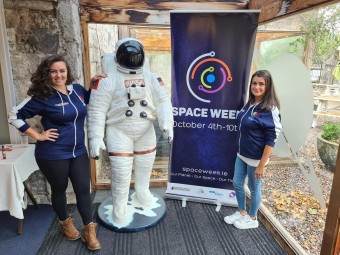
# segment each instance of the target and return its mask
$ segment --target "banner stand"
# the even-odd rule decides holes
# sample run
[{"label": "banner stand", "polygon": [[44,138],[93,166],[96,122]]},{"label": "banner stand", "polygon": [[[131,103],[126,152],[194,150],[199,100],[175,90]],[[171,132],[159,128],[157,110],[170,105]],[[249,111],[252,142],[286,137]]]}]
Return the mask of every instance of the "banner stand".
[{"label": "banner stand", "polygon": [[216,206],[216,207],[215,211],[218,212],[220,211],[222,205],[234,207],[236,207],[235,204],[222,204],[218,202],[214,202],[210,200],[202,200],[189,198],[182,196],[175,196],[166,194],[165,197],[165,198],[170,199],[181,200],[182,202],[182,206],[183,208],[186,207],[188,201],[191,202],[207,203],[211,204],[215,204]]},{"label": "banner stand", "polygon": [[231,206],[237,206],[236,195],[232,183],[234,172],[234,167],[237,151],[237,128],[236,117],[238,112],[245,103],[248,89],[248,82],[260,11],[256,10],[196,11],[170,11],[172,68],[172,87],[171,94],[174,118],[174,138],[172,143],[169,164],[169,175],[166,193],[166,198],[182,200],[183,208],[188,201],[215,204],[217,212],[222,205]]}]

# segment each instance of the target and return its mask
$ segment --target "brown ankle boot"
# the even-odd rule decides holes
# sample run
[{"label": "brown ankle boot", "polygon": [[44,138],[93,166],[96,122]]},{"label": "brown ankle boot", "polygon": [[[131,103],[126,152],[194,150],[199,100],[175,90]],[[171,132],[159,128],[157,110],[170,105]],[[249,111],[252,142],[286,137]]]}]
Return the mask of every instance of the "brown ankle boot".
[{"label": "brown ankle boot", "polygon": [[80,238],[80,234],[79,232],[74,225],[73,221],[71,217],[68,217],[66,220],[62,221],[60,221],[61,228],[60,228],[62,233],[66,236],[67,239],[72,240],[76,240]]},{"label": "brown ankle boot", "polygon": [[89,224],[84,226],[83,231],[82,229],[82,234],[81,238],[82,242],[86,243],[87,244],[87,248],[91,250],[96,250],[101,248],[101,246],[96,236],[96,228],[97,224],[95,223],[91,223]]}]

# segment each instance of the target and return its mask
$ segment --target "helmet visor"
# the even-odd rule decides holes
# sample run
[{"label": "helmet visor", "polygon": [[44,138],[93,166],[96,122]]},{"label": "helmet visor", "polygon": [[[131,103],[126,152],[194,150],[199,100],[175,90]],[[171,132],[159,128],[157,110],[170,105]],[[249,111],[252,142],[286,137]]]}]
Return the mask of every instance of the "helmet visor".
[{"label": "helmet visor", "polygon": [[117,64],[124,68],[131,69],[138,69],[142,67],[144,63],[144,50],[142,44],[137,41],[131,40],[130,40],[121,44],[118,48],[116,52],[116,56]]}]

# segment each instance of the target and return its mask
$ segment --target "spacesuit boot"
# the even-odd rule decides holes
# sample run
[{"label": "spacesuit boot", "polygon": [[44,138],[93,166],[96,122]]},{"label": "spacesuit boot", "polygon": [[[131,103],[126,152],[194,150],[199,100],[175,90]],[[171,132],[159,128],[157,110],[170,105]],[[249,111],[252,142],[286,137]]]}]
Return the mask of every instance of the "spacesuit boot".
[{"label": "spacesuit boot", "polygon": [[114,221],[119,225],[127,225],[132,219],[132,212],[128,210],[127,204],[128,200],[130,183],[131,179],[131,172],[133,161],[133,157],[110,156],[111,170],[111,183],[112,199],[113,211],[112,216]]},{"label": "spacesuit boot", "polygon": [[135,197],[138,201],[138,202],[144,206],[148,206],[153,203],[153,202],[155,198],[154,197],[149,190],[149,184],[152,170],[155,158],[156,152],[152,152],[152,153],[141,155],[135,155],[135,163],[134,161],[135,167],[134,171],[135,175],[135,190],[136,192]]}]

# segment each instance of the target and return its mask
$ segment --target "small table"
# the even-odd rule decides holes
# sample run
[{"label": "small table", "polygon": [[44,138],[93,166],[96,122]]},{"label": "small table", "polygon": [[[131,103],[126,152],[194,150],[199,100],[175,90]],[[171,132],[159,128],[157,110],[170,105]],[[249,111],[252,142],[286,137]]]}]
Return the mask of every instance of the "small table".
[{"label": "small table", "polygon": [[24,219],[23,211],[27,206],[27,202],[24,198],[25,190],[36,207],[38,207],[37,203],[25,182],[32,173],[39,169],[34,156],[35,145],[31,144],[12,144],[13,150],[11,151],[6,151],[6,160],[0,158],[0,211],[9,211],[10,215],[19,219],[18,234],[22,234],[23,217]]},{"label": "small table", "polygon": [[340,117],[340,96],[319,96],[314,98],[314,100],[318,100],[318,105],[316,111],[313,113],[316,115],[313,122],[312,127],[315,127],[317,123],[319,115],[327,116]]}]

